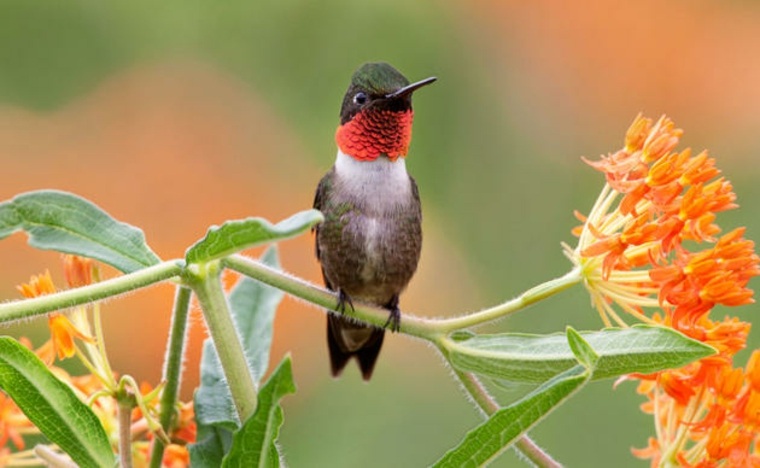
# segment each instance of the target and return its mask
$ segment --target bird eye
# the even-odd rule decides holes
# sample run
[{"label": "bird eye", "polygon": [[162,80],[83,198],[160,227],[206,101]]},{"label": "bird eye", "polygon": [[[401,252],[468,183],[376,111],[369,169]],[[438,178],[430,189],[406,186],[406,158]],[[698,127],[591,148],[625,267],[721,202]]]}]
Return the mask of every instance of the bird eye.
[{"label": "bird eye", "polygon": [[366,103],[368,98],[366,94],[366,93],[360,91],[355,94],[353,100],[355,104],[362,105]]}]

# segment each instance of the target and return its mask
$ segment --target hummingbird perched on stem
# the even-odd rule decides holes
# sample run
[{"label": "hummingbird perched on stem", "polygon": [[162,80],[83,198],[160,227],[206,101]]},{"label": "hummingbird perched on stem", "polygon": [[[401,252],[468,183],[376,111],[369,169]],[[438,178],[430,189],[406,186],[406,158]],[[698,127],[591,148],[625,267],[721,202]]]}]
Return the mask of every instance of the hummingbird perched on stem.
[{"label": "hummingbird perched on stem", "polygon": [[[435,81],[435,76],[411,84],[398,70],[386,63],[365,63],[353,75],[340,110],[340,123],[335,136],[338,148],[336,160],[331,170],[320,180],[313,205],[324,214],[324,221],[316,227],[316,254],[321,265],[325,286],[338,294],[337,310],[342,314],[328,313],[327,334],[333,376],[339,375],[351,357],[356,357],[364,380],[370,380],[383,340],[385,327],[397,332],[400,326],[399,296],[416,271],[421,249],[421,206],[416,182],[407,173],[405,159],[411,138],[413,116],[412,95],[414,91]],[[384,328],[362,324],[345,317],[346,304],[352,308],[354,300],[382,307],[390,311]]]}]

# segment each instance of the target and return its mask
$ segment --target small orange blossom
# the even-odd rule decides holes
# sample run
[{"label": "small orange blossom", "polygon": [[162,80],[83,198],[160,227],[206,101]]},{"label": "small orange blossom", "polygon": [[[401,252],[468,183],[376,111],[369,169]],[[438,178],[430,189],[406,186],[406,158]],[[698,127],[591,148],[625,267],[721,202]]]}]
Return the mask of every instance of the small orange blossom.
[{"label": "small orange blossom", "polygon": [[[53,346],[59,359],[63,359],[73,356],[76,352],[74,340],[78,339],[89,342],[94,342],[93,338],[78,329],[69,319],[66,315],[54,312],[49,315],[49,324]],[[21,284],[17,288],[27,299],[57,292],[48,269],[44,274],[32,276],[29,283]]]}]

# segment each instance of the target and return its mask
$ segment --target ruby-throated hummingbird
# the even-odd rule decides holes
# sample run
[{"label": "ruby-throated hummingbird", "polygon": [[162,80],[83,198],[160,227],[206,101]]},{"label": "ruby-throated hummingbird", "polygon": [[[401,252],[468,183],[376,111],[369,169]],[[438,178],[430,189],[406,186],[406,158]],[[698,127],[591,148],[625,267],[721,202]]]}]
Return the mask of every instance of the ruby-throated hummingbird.
[{"label": "ruby-throated hummingbird", "polygon": [[[400,324],[399,295],[405,288],[416,270],[421,250],[421,206],[416,182],[407,173],[405,159],[411,138],[413,114],[411,99],[414,91],[435,81],[434,76],[412,84],[398,71],[387,63],[365,63],[353,75],[340,110],[340,124],[335,135],[338,151],[334,166],[319,182],[313,206],[324,214],[325,220],[316,227],[316,251],[327,288],[338,293],[338,311],[345,312],[346,303],[352,307],[354,300],[382,307],[390,311],[386,326],[398,331]],[[383,341],[384,329],[358,323],[342,315],[330,313],[328,317],[327,334],[333,376],[339,375],[351,357],[356,357],[364,379],[369,381]]]}]

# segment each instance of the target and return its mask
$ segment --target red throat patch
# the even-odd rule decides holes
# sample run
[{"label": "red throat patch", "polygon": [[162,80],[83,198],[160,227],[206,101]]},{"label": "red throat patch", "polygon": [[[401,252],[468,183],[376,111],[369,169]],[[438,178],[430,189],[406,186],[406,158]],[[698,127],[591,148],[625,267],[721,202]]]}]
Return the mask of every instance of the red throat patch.
[{"label": "red throat patch", "polygon": [[383,153],[394,162],[398,157],[406,156],[411,139],[413,115],[413,111],[368,110],[355,115],[352,120],[338,127],[335,137],[337,145],[342,152],[358,160],[369,161],[377,159]]}]

